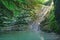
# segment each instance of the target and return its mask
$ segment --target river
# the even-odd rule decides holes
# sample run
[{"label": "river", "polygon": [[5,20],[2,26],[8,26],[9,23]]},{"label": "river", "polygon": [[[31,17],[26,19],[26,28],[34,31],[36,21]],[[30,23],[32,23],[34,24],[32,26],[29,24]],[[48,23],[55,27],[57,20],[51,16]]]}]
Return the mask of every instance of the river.
[{"label": "river", "polygon": [[60,36],[54,33],[50,33],[40,32],[36,33],[32,32],[9,32],[5,33],[0,33],[0,40],[60,40],[59,37]]}]

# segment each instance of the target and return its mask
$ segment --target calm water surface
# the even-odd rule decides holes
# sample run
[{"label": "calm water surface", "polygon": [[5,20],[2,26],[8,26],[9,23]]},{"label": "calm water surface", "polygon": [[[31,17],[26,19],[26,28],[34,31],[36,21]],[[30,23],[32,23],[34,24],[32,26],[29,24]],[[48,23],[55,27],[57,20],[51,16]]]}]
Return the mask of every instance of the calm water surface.
[{"label": "calm water surface", "polygon": [[11,32],[7,33],[0,33],[0,40],[60,40],[59,37],[60,36],[53,33],[46,33],[42,32],[36,33],[38,32]]}]

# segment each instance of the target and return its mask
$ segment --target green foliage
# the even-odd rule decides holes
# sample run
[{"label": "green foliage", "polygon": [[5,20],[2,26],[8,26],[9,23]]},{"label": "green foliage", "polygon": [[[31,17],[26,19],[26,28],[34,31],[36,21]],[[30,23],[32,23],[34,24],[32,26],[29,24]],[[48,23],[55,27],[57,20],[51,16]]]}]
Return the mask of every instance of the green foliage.
[{"label": "green foliage", "polygon": [[[38,0],[35,0],[33,1],[33,0],[0,0],[0,27],[10,27],[10,26],[14,26],[15,27],[16,26],[16,28],[19,28],[20,27],[20,29],[24,29],[24,28],[27,29],[28,27],[26,25],[28,25],[29,22],[33,20],[35,20],[36,17],[36,14],[34,10],[36,10],[36,7],[39,7],[40,8],[40,4]],[[32,19],[32,20],[29,19]],[[16,25],[17,25],[17,26]],[[23,27],[24,26],[24,27]]]},{"label": "green foliage", "polygon": [[38,3],[38,1],[37,0],[31,1],[33,0],[1,0],[1,1],[4,5],[4,6],[10,10],[14,13],[14,16],[16,16],[20,15],[22,9],[23,10],[30,10],[34,9],[34,5],[35,7]]},{"label": "green foliage", "polygon": [[57,21],[56,23],[54,12],[54,8],[52,6],[52,8],[49,15],[42,23],[43,27],[42,26],[42,30],[50,32],[50,31],[57,32],[58,32]]},{"label": "green foliage", "polygon": [[47,2],[48,1],[50,0],[37,0],[42,4],[43,4]]},{"label": "green foliage", "polygon": [[[47,1],[45,0],[0,0],[0,7],[1,5],[0,10],[0,27],[10,27],[11,25],[16,26],[14,25],[19,25],[17,26],[21,28],[22,26],[20,25],[29,25],[27,24],[33,20],[34,21],[37,17],[35,11],[36,10],[38,9],[36,8],[40,9],[41,7],[40,3],[45,3]],[[25,26],[25,28],[26,28],[26,27]]]},{"label": "green foliage", "polygon": [[58,31],[59,33],[59,30],[57,22],[55,18],[56,18],[54,13],[54,9],[50,12],[51,14],[49,17],[49,23],[51,30],[57,33]]},{"label": "green foliage", "polygon": [[[0,7],[0,27],[4,27],[8,26],[10,22],[12,17],[10,16],[13,16],[11,11],[7,10],[3,5],[1,6]],[[0,4],[1,4],[1,3],[0,2]]]}]

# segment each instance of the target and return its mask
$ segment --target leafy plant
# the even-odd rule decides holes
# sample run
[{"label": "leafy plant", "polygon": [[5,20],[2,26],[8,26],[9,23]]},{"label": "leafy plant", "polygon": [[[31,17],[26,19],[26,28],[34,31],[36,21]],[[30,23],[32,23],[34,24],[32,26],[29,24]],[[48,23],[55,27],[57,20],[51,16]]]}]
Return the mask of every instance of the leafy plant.
[{"label": "leafy plant", "polygon": [[[1,5],[0,10],[0,27],[10,27],[11,25],[16,26],[14,25],[18,25],[19,28],[21,25],[28,25],[29,21],[32,21],[30,19],[34,20],[36,18],[36,14],[34,10],[36,10],[36,7],[40,7],[40,2],[39,4],[38,0],[33,0],[35,1],[31,0],[0,0],[0,7]],[[29,20],[28,21],[28,19],[29,19]]]}]

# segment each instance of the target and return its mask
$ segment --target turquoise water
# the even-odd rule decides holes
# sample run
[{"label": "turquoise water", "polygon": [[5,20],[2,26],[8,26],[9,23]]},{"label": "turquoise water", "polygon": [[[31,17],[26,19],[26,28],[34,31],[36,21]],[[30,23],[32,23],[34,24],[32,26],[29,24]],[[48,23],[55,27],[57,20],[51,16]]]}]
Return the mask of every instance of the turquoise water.
[{"label": "turquoise water", "polygon": [[60,37],[58,35],[50,33],[46,33],[42,32],[40,33],[28,32],[10,32],[8,33],[0,33],[0,40],[56,40]]}]

